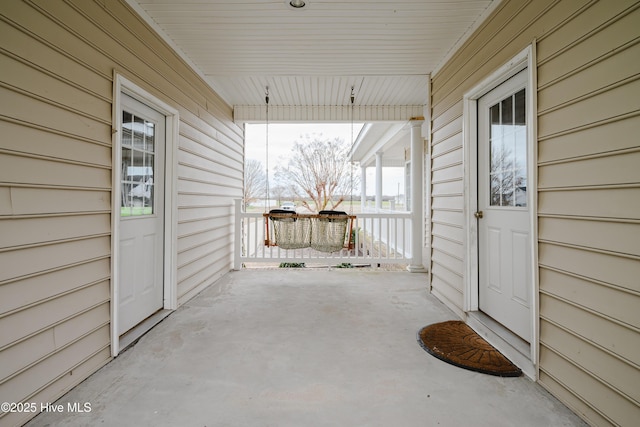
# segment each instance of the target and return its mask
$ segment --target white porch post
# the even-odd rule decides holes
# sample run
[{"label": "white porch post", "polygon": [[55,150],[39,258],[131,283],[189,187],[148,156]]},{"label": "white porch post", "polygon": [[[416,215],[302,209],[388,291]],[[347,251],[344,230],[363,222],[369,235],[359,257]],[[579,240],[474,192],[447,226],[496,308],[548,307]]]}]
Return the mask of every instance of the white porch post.
[{"label": "white porch post", "polygon": [[365,212],[367,202],[366,197],[366,166],[362,165],[361,166],[361,211]]},{"label": "white porch post", "polygon": [[379,151],[376,154],[376,178],[375,185],[376,189],[375,198],[375,206],[376,210],[380,210],[382,207],[382,158],[383,152]]},{"label": "white porch post", "polygon": [[426,272],[422,262],[423,230],[423,182],[422,178],[423,168],[424,147],[421,132],[421,127],[424,120],[410,120],[411,132],[411,168],[410,172],[411,188],[411,258],[411,263],[408,267],[408,271],[413,272]]}]

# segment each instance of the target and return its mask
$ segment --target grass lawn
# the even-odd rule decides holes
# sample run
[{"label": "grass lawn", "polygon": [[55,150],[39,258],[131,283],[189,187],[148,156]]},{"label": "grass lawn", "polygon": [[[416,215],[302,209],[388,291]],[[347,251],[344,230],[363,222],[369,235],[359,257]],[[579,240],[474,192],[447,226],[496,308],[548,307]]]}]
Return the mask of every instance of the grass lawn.
[{"label": "grass lawn", "polygon": [[121,217],[135,216],[144,215],[149,215],[153,213],[153,209],[150,205],[146,207],[121,207]]}]

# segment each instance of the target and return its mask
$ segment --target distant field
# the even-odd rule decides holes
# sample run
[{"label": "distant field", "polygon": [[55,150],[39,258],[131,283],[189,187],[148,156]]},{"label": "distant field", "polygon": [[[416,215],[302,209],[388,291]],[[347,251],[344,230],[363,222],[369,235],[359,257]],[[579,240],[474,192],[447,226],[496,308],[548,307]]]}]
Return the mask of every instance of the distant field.
[{"label": "distant field", "polygon": [[121,210],[121,217],[135,216],[144,215],[149,215],[153,213],[153,208],[150,206],[146,207],[122,207]]}]

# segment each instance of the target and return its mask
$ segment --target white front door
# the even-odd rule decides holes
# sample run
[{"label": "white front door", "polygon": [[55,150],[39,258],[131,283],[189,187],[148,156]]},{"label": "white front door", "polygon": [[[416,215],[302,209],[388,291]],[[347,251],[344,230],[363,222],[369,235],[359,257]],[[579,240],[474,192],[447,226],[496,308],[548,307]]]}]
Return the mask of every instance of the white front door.
[{"label": "white front door", "polygon": [[120,183],[121,191],[119,217],[119,260],[118,335],[123,334],[157,311],[163,308],[164,285],[163,281],[164,203],[165,131],[165,116],[153,109],[122,93],[121,112],[122,118],[120,159],[121,169]]},{"label": "white front door", "polygon": [[527,197],[528,184],[527,155],[526,90],[527,77],[525,69],[479,99],[478,104],[478,214],[478,237],[479,309],[529,343],[532,334],[531,311],[532,280],[531,275],[531,230]]}]

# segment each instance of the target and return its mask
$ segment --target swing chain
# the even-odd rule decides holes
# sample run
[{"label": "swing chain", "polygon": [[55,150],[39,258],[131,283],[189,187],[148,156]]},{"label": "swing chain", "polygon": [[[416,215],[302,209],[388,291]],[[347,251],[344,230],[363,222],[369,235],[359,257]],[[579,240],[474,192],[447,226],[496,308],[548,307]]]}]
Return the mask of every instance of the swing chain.
[{"label": "swing chain", "polygon": [[354,104],[355,96],[354,91],[354,87],[352,84],[351,89],[351,93],[350,97],[351,105],[350,113],[351,117],[351,137],[350,160],[349,164],[350,166],[350,180],[351,178],[350,187],[350,205],[349,214],[352,215],[353,213],[353,190],[354,182],[353,171],[354,167],[353,160],[354,136],[353,134],[354,130]]},{"label": "swing chain", "polygon": [[270,200],[269,175],[269,87],[267,84],[265,93],[266,115],[266,145],[265,149],[266,155],[266,178],[265,187],[266,191],[265,208],[265,212],[269,212]]}]

